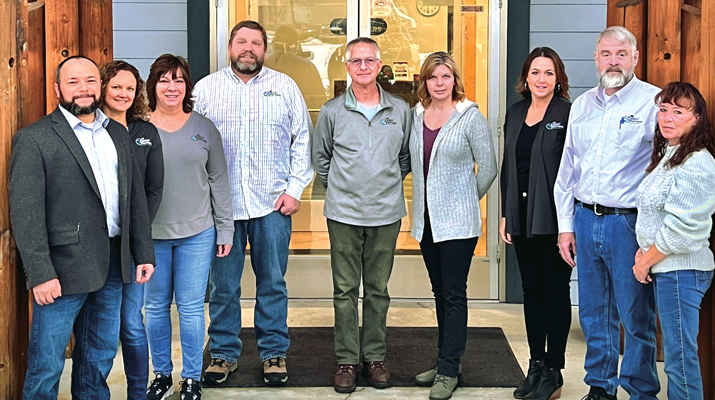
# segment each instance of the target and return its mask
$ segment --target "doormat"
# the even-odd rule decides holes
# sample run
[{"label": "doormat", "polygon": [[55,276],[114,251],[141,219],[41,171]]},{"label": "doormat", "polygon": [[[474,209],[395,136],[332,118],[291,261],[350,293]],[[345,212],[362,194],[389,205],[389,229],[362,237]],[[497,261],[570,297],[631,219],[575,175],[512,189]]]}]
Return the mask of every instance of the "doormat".
[{"label": "doormat", "polygon": [[[469,327],[468,332],[468,340],[465,353],[462,358],[463,370],[460,387],[517,387],[525,377],[501,328],[493,327]],[[338,368],[334,352],[332,327],[289,328],[290,346],[287,356],[287,365],[289,378],[286,387],[333,387],[333,375]],[[414,387],[414,376],[431,368],[436,364],[438,331],[436,327],[387,327],[387,353],[385,364],[391,374],[393,387]],[[238,362],[238,368],[220,387],[263,387],[262,366],[256,347],[255,332],[253,328],[241,329],[242,354]],[[358,375],[357,386],[370,386],[362,371]],[[203,359],[205,369],[211,358],[206,346]]]}]

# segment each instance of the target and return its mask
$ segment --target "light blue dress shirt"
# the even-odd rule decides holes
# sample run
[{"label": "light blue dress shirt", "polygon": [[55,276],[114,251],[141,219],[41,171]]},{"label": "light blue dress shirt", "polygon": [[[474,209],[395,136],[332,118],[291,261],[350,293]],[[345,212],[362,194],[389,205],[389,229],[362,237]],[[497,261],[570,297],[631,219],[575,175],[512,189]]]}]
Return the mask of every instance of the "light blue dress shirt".
[{"label": "light blue dress shirt", "polygon": [[194,86],[195,110],[212,120],[221,134],[228,169],[233,205],[233,220],[243,220],[262,217],[271,213],[280,195],[284,193],[298,200],[313,177],[313,170],[311,165],[309,137],[312,126],[305,102],[295,82],[286,75],[266,67],[247,82],[243,82],[229,66],[202,79]]},{"label": "light blue dress shirt", "polygon": [[559,228],[559,232],[573,232],[574,199],[589,204],[598,204],[609,207],[636,208],[635,196],[638,186],[644,177],[652,152],[652,140],[657,120],[657,108],[653,98],[660,92],[659,88],[633,77],[629,83],[611,96],[606,96],[601,85],[588,91],[576,99],[571,108],[567,133],[560,166],[554,189],[554,193]]},{"label": "light blue dress shirt", "polygon": [[61,106],[59,108],[77,137],[90,163],[94,177],[100,192],[100,196],[106,213],[109,238],[121,234],[119,209],[118,176],[118,157],[114,143],[106,129],[109,119],[98,109],[95,114],[95,120],[91,125],[84,123]]}]

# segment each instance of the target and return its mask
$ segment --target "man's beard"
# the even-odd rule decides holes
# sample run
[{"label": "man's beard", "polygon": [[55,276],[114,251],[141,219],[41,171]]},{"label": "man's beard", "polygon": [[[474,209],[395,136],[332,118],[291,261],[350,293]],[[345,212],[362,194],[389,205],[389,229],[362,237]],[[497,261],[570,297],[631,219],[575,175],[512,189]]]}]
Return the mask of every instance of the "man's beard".
[{"label": "man's beard", "polygon": [[[264,61],[264,57],[258,58],[254,53],[246,51],[242,53],[235,57],[231,57],[231,65],[233,70],[238,73],[246,75],[251,75],[259,72],[262,68]],[[249,56],[254,58],[253,62],[241,62],[240,59],[245,56]]]},{"label": "man's beard", "polygon": [[[597,75],[599,80],[600,85],[606,88],[615,88],[624,86],[633,78],[634,74],[634,68],[629,69],[628,71],[624,71],[621,67],[616,66],[614,67],[609,67],[602,73],[599,71]],[[610,72],[618,72],[617,74],[613,74]]]},{"label": "man's beard", "polygon": [[89,96],[74,96],[71,101],[67,101],[60,90],[60,105],[65,109],[75,116],[86,115],[94,114],[96,110],[100,108],[100,103],[97,99],[96,96],[92,95],[93,101],[89,106],[83,107],[80,106],[75,102],[78,98],[87,97]]}]

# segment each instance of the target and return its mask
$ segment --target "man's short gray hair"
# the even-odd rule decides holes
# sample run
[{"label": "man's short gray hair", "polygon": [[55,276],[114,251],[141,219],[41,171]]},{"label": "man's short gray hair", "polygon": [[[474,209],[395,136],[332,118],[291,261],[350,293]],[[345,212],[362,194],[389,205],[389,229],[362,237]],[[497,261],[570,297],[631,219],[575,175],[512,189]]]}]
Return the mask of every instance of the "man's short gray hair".
[{"label": "man's short gray hair", "polygon": [[355,45],[359,43],[368,44],[373,46],[375,50],[375,55],[377,59],[380,59],[380,51],[379,46],[376,41],[370,38],[364,37],[359,37],[352,40],[347,44],[346,49],[346,61],[351,59],[351,48]]},{"label": "man's short gray hair", "polygon": [[613,38],[624,44],[630,44],[632,47],[632,51],[634,54],[637,50],[637,42],[635,37],[629,30],[622,26],[612,26],[607,28],[598,35],[596,42],[596,49],[598,49],[598,46],[603,39],[608,38]]}]

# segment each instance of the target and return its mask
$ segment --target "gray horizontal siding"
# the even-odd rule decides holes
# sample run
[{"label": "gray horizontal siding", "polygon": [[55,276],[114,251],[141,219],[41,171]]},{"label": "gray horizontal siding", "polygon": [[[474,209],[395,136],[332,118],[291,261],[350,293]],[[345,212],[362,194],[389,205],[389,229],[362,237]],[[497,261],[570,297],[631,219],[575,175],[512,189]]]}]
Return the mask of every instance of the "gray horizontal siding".
[{"label": "gray horizontal siding", "polygon": [[606,14],[606,8],[602,5],[535,5],[532,3],[530,14],[530,30],[533,32],[599,32],[605,28]]},{"label": "gray horizontal siding", "polygon": [[552,5],[556,4],[557,5],[607,5],[607,0],[531,0],[531,5],[536,5],[545,4]]},{"label": "gray horizontal siding", "polygon": [[184,57],[188,57],[187,10],[187,0],[113,0],[114,42],[114,59],[123,59],[137,67],[141,75],[146,79],[150,66],[157,57],[166,53],[180,55]]}]

